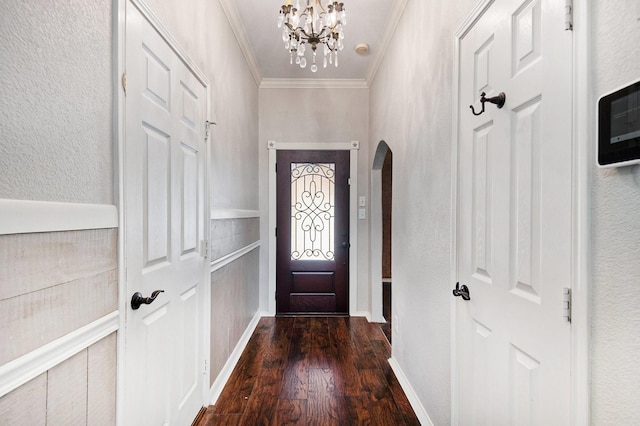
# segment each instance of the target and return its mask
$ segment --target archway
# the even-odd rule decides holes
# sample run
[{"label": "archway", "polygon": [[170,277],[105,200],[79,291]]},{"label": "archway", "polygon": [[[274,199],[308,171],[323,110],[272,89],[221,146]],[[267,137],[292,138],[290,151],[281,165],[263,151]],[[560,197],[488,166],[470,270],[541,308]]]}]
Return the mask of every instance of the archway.
[{"label": "archway", "polygon": [[391,262],[392,258],[391,241],[392,161],[392,154],[391,150],[385,141],[380,141],[377,147],[372,166],[371,232],[371,268],[372,290],[372,314],[374,321],[387,323],[388,327],[382,327],[390,341],[391,326]]}]

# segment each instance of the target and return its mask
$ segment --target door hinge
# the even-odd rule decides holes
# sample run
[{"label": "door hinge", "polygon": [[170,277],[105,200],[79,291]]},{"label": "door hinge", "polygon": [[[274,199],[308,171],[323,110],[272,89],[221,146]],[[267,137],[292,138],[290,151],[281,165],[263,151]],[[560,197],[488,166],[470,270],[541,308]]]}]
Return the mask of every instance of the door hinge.
[{"label": "door hinge", "polygon": [[573,0],[565,0],[565,30],[572,31],[573,29]]},{"label": "door hinge", "polygon": [[207,240],[201,240],[202,254],[203,257],[206,258],[209,256],[209,241]]},{"label": "door hinge", "polygon": [[351,183],[351,179],[349,176],[348,181],[349,182],[347,182],[350,187]]},{"label": "door hinge", "polygon": [[126,97],[126,72],[127,71],[123,72],[121,79],[121,84],[125,95]]},{"label": "door hinge", "polygon": [[204,374],[206,374],[208,370],[208,363],[206,359],[204,361]]},{"label": "door hinge", "polygon": [[275,236],[277,239],[278,234],[277,236],[278,232],[278,228],[276,226],[275,231]]},{"label": "door hinge", "polygon": [[565,288],[561,291],[563,291],[563,299],[562,303],[563,317],[571,324],[572,304],[572,293],[570,288]]},{"label": "door hinge", "polygon": [[275,171],[277,174],[277,170],[278,166],[277,168],[277,163],[275,163]]}]

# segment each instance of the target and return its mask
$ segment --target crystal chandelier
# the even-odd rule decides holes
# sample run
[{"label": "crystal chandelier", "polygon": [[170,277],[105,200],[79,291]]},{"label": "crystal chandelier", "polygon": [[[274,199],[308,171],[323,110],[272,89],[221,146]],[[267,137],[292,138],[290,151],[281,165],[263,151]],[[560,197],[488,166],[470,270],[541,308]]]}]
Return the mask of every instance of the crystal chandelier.
[{"label": "crystal chandelier", "polygon": [[305,57],[306,45],[310,45],[312,52],[312,60],[311,71],[316,72],[318,68],[316,64],[317,47],[324,44],[324,57],[323,64],[325,69],[329,63],[338,66],[338,51],[344,48],[343,40],[344,36],[343,28],[346,23],[346,14],[343,3],[337,1],[315,0],[306,0],[306,6],[301,9],[299,0],[297,0],[294,8],[291,0],[286,0],[281,9],[278,20],[277,27],[283,29],[282,36],[285,48],[290,52],[290,64],[294,62],[302,68],[306,68],[307,62]]}]

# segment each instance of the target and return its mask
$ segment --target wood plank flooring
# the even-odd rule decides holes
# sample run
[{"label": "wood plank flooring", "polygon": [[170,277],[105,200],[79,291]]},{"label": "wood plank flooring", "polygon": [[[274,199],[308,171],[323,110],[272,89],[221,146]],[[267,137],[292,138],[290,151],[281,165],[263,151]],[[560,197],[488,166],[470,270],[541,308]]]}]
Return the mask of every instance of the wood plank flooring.
[{"label": "wood plank flooring", "polygon": [[390,347],[379,326],[359,317],[279,317],[261,319],[223,391],[216,404],[209,408],[197,426],[221,425],[370,425],[393,426],[420,424],[387,361],[390,356]]}]

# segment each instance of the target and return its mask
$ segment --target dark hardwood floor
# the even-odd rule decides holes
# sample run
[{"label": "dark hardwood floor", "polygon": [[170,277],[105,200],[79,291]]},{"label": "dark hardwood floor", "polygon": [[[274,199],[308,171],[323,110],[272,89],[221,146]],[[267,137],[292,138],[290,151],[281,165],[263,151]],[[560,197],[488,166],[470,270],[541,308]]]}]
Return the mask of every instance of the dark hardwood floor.
[{"label": "dark hardwood floor", "polygon": [[387,361],[390,356],[390,346],[377,324],[370,324],[364,317],[278,317],[261,319],[223,391],[216,404],[208,409],[197,425],[373,425],[392,426],[420,424]]}]

